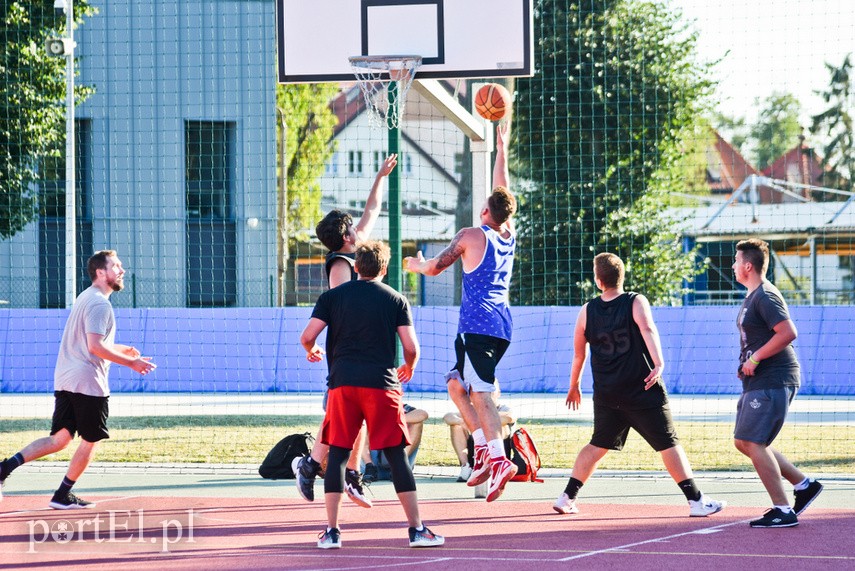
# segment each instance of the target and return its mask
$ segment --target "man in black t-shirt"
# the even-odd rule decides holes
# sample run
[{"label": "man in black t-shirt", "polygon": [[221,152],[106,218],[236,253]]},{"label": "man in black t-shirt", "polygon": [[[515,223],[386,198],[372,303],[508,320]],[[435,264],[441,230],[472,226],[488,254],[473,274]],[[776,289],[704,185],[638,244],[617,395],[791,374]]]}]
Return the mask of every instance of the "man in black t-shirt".
[{"label": "man in black t-shirt", "polygon": [[[789,316],[787,305],[778,289],[765,279],[769,263],[769,246],[761,239],[739,241],[733,267],[735,279],[749,290],[736,318],[740,337],[740,351],[738,373],[743,385],[743,392],[738,402],[734,440],[737,449],[750,458],[773,503],[773,507],[760,518],[750,522],[750,527],[790,527],[798,525],[797,515],[803,512],[824,488],[820,482],[808,478],[771,445],[784,424],[789,405],[794,397],[800,384],[800,366],[791,343],[797,338],[797,331]],[[781,481],[782,476],[794,485],[795,503],[791,508]]]},{"label": "man in black t-shirt", "polygon": [[[329,398],[320,438],[330,449],[324,484],[328,526],[320,536],[318,547],[326,549],[341,547],[338,518],[345,481],[345,465],[364,421],[372,447],[382,450],[389,462],[394,486],[409,523],[409,543],[411,547],[429,547],[442,545],[445,539],[432,533],[420,520],[414,477],[403,448],[410,443],[403,410],[401,384],[411,380],[420,351],[407,298],[381,282],[387,270],[390,253],[387,245],[369,240],[357,247],[355,264],[360,280],[347,282],[322,294],[300,339],[310,362],[320,362],[326,353],[329,360]],[[400,339],[405,363],[396,368],[396,337]],[[327,329],[326,352],[316,342],[323,329]]]},{"label": "man in black t-shirt", "polygon": [[[387,156],[378,171],[366,201],[362,215],[356,225],[349,213],[336,209],[329,212],[316,226],[316,236],[329,251],[325,259],[325,271],[330,289],[358,278],[354,264],[357,243],[368,239],[382,210],[384,181],[397,165],[397,154],[392,154]],[[308,501],[314,501],[314,482],[328,453],[328,447],[317,437],[308,455],[302,458],[296,458],[292,464],[292,469],[296,476],[297,489],[301,496]],[[355,447],[356,453],[349,459],[346,474],[345,490],[349,498],[361,507],[372,508],[372,503],[364,492],[359,467],[360,460],[358,452],[363,448],[365,440],[364,428],[359,434]],[[323,401],[325,411],[327,393]]]},{"label": "man in black t-shirt", "polygon": [[719,512],[726,504],[701,493],[693,479],[692,472],[684,451],[677,438],[661,376],[664,365],[658,331],[653,321],[649,303],[643,295],[623,291],[624,264],[618,256],[604,252],[594,258],[594,280],[602,294],[581,308],[574,330],[574,354],[566,403],[571,410],[577,410],[581,402],[580,384],[588,345],[591,351],[591,367],[593,375],[594,431],[591,441],[579,452],[565,490],[552,507],[561,514],[577,513],[576,498],[580,489],[609,450],[622,450],[630,428],[634,429],[661,455],[667,470],[683,492],[690,506],[690,516],[703,517]]}]

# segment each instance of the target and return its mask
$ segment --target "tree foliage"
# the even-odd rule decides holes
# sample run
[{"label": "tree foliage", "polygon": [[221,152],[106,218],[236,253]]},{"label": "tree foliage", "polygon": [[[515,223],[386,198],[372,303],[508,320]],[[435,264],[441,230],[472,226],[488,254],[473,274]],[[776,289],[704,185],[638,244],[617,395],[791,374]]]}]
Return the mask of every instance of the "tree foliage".
[{"label": "tree foliage", "polygon": [[287,124],[286,152],[287,202],[287,222],[290,238],[305,242],[313,233],[315,225],[320,218],[321,189],[319,179],[323,173],[325,164],[335,151],[335,143],[332,137],[338,119],[329,107],[329,103],[339,90],[336,84],[294,84],[277,86],[277,105]]},{"label": "tree foliage", "polygon": [[834,173],[838,173],[838,180],[826,184],[845,190],[852,190],[855,173],[855,126],[852,121],[855,116],[855,93],[852,88],[852,54],[848,54],[839,68],[825,63],[831,75],[829,85],[825,90],[818,92],[829,107],[824,111],[812,117],[811,133],[825,136],[827,142],[822,149],[824,155],[822,164]]},{"label": "tree foliage", "polygon": [[799,122],[799,116],[801,112],[801,104],[793,94],[774,92],[765,99],[756,103],[760,109],[757,122],[750,130],[750,138],[753,143],[755,151],[755,159],[757,167],[762,170],[771,164],[778,158],[797,144],[802,128]]},{"label": "tree foliage", "polygon": [[[6,239],[14,235],[34,219],[38,211],[38,194],[36,186],[39,179],[39,166],[45,157],[58,154],[57,150],[65,139],[65,58],[49,56],[44,48],[47,37],[63,36],[65,32],[65,18],[56,17],[52,2],[41,0],[4,1],[0,6],[0,36],[3,46],[0,50],[0,67],[4,79],[0,87],[0,239]],[[75,18],[78,24],[95,12],[85,0],[76,0],[75,5]],[[85,86],[75,86],[76,103],[82,102],[93,90]]]},{"label": "tree foliage", "polygon": [[590,292],[591,260],[598,251],[614,251],[628,261],[627,285],[648,295],[654,303],[668,303],[697,272],[693,251],[684,252],[674,225],[663,209],[669,193],[685,191],[688,173],[705,162],[690,145],[703,116],[711,85],[705,64],[696,63],[696,34],[680,23],[680,17],[661,2],[645,0],[538,0],[536,6],[535,77],[517,81],[513,167],[521,183],[517,280],[514,294],[520,304],[581,304]]}]

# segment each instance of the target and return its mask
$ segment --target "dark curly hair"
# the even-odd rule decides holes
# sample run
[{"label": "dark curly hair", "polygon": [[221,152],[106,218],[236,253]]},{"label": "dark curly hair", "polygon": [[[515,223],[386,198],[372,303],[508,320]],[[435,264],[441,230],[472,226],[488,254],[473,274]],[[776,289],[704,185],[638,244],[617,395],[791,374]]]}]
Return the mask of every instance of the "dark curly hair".
[{"label": "dark curly hair", "polygon": [[342,248],[344,244],[344,238],[347,233],[348,227],[352,225],[353,221],[351,215],[341,210],[334,209],[325,216],[316,226],[316,235],[323,245],[331,251],[336,252]]}]

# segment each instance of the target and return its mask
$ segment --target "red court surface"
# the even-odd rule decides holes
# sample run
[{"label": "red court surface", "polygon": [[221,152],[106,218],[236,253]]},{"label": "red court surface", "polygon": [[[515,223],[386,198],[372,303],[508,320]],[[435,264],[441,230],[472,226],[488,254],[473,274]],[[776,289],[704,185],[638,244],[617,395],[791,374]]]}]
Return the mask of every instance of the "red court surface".
[{"label": "red court surface", "polygon": [[672,569],[855,569],[855,514],[850,510],[809,509],[801,517],[799,527],[782,529],[749,529],[747,521],[760,515],[758,508],[731,508],[707,518],[688,518],[686,506],[587,504],[579,515],[563,516],[553,513],[548,502],[464,500],[426,501],[420,505],[424,521],[436,532],[446,536],[446,546],[427,549],[408,548],[402,510],[396,501],[382,500],[369,510],[345,503],[342,510],[342,549],[323,551],[314,546],[324,522],[323,503],[249,498],[100,496],[95,510],[57,511],[46,509],[44,496],[6,496],[0,514],[0,568],[5,569],[203,569],[384,569],[388,568],[489,570],[504,569],[630,569],[634,571]]}]

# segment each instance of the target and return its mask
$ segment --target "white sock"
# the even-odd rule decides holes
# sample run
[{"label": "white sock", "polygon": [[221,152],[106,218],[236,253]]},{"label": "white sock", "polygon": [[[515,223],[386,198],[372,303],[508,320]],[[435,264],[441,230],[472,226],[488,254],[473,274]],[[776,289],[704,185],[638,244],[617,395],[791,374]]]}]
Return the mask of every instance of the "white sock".
[{"label": "white sock", "polygon": [[504,445],[502,439],[494,439],[487,442],[487,444],[491,460],[493,460],[505,458],[505,452]]},{"label": "white sock", "polygon": [[808,488],[810,484],[810,478],[806,477],[806,478],[794,486],[794,490],[796,491],[800,491]]},{"label": "white sock", "polygon": [[475,446],[486,446],[487,442],[482,429],[478,428],[472,433],[473,439]]},{"label": "white sock", "polygon": [[784,514],[792,512],[792,508],[788,505],[774,505],[773,507],[780,509]]}]

